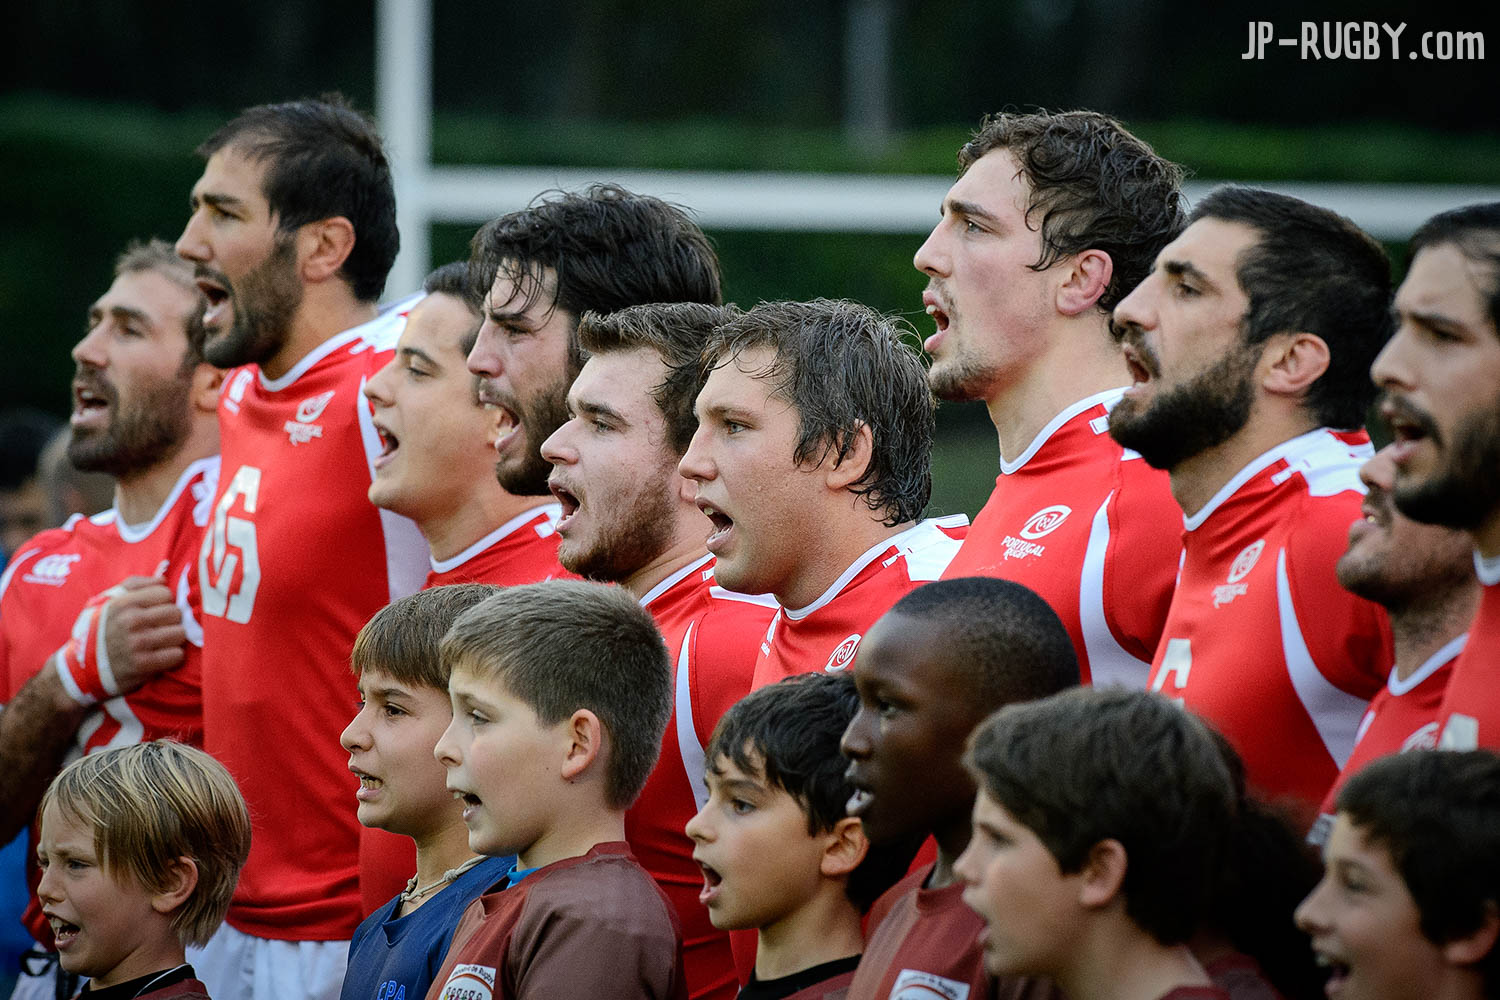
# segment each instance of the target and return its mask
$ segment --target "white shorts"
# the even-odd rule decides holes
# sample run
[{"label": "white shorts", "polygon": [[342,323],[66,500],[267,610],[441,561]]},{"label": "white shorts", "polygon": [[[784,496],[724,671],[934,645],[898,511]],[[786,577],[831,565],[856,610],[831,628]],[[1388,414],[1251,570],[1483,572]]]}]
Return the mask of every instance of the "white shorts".
[{"label": "white shorts", "polygon": [[187,948],[187,959],[211,996],[249,1000],[338,1000],[346,967],[349,941],[287,941],[258,938],[239,931],[225,923],[203,948]]},{"label": "white shorts", "polygon": [[[60,990],[59,977],[64,975],[54,953],[50,955],[50,961],[39,957],[43,954],[38,947],[23,958],[20,971],[10,1000],[56,1000]],[[87,980],[75,977],[74,982],[79,985]]]}]

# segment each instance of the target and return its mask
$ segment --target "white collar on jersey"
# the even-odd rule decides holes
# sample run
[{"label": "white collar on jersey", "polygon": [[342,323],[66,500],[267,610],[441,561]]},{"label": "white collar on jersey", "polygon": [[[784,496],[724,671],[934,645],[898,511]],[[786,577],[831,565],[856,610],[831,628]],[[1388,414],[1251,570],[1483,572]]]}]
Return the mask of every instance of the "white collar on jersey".
[{"label": "white collar on jersey", "polygon": [[1426,681],[1431,675],[1454,659],[1464,648],[1469,634],[1464,633],[1446,643],[1425,660],[1413,673],[1404,680],[1397,678],[1397,669],[1394,665],[1388,678],[1387,688],[1393,696],[1405,695]]},{"label": "white collar on jersey", "polygon": [[651,603],[695,571],[699,570],[714,558],[711,553],[705,555],[687,564],[658,583],[639,599],[639,603],[643,608],[648,607]]},{"label": "white collar on jersey", "polygon": [[[382,305],[374,318],[336,334],[315,347],[279,378],[271,379],[257,365],[256,372],[262,388],[269,392],[279,392],[292,385],[315,364],[339,348],[367,337],[381,325],[389,322],[392,317],[408,311],[426,295],[422,291]],[[393,339],[388,346],[394,347]]]},{"label": "white collar on jersey", "polygon": [[829,603],[864,569],[876,558],[892,546],[900,546],[917,531],[933,530],[928,521],[919,521],[916,525],[876,543],[854,560],[843,572],[821,595],[808,605],[798,609],[782,607],[781,613],[791,620],[801,620]]},{"label": "white collar on jersey", "polygon": [[99,524],[112,520],[121,538],[128,543],[140,542],[152,534],[175,505],[182,493],[194,478],[211,470],[212,477],[208,484],[211,493],[216,485],[220,460],[219,456],[215,455],[192,462],[184,470],[161,506],[149,521],[141,525],[128,525],[119,516],[117,510],[113,508],[90,519]]},{"label": "white collar on jersey", "polygon": [[1484,556],[1476,549],[1474,553],[1474,562],[1476,573],[1481,583],[1485,586],[1493,586],[1500,583],[1500,555],[1488,558]]},{"label": "white collar on jersey", "polygon": [[1061,427],[1076,416],[1100,404],[1112,408],[1126,390],[1123,386],[1094,394],[1069,406],[1052,418],[1032,440],[1024,451],[1014,461],[1008,462],[1002,456],[1000,460],[1000,470],[1002,474],[1011,475],[1020,470]]},{"label": "white collar on jersey", "polygon": [[[1222,505],[1255,476],[1279,460],[1286,459],[1290,465],[1295,465],[1306,453],[1310,454],[1338,442],[1330,428],[1319,427],[1278,444],[1249,463],[1237,473],[1197,512],[1191,515],[1184,512],[1184,525],[1187,531],[1196,530]],[[1351,478],[1350,486],[1364,492],[1356,473]],[[1365,446],[1367,453],[1361,456],[1360,462],[1374,453]],[[1351,471],[1357,470],[1357,463]]]},{"label": "white collar on jersey", "polygon": [[448,572],[464,564],[543,513],[549,515],[549,520],[555,523],[561,513],[561,504],[556,502],[547,502],[526,510],[509,520],[456,555],[440,562],[429,554],[429,563],[434,573]]}]

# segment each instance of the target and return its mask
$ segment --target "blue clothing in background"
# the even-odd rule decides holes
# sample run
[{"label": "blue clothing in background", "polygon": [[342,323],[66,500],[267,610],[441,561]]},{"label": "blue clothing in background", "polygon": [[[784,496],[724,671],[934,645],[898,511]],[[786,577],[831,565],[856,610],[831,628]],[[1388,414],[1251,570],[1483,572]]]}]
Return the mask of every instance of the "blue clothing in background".
[{"label": "blue clothing in background", "polygon": [[398,918],[393,916],[401,900],[399,895],[366,918],[357,928],[351,940],[341,1000],[423,1000],[446,955],[455,928],[468,904],[506,876],[516,861],[513,856],[488,858],[463,874],[416,910]]},{"label": "blue clothing in background", "polygon": [[20,956],[36,944],[21,923],[21,917],[29,902],[27,877],[28,847],[28,830],[23,830],[10,844],[0,849],[0,997],[8,997],[15,983],[19,969]]}]

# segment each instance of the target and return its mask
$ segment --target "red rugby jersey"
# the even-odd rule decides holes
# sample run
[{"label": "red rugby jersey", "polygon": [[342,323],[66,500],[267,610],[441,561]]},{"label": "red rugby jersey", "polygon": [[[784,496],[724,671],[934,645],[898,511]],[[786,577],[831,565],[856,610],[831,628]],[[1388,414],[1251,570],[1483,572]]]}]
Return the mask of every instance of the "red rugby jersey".
[{"label": "red rugby jersey", "polygon": [[753,684],[757,689],[791,675],[822,670],[840,670],[852,665],[862,635],[903,596],[924,583],[939,579],[959,548],[968,530],[968,516],[961,514],[926,520],[875,545],[859,556],[815,601],[801,609],[779,608],[759,648]]},{"label": "red rugby jersey", "polygon": [[577,579],[558,563],[557,552],[561,540],[554,528],[562,510],[559,503],[545,502],[518,515],[477,541],[462,552],[446,560],[430,559],[430,568],[422,589],[443,585],[475,583],[509,586],[539,582],[555,578]]},{"label": "red rugby jersey", "polygon": [[1238,472],[1203,509],[1187,519],[1180,579],[1152,668],[1152,689],[1177,698],[1217,728],[1243,756],[1250,785],[1268,800],[1286,800],[1308,824],[1350,754],[1368,701],[1384,683],[1392,664],[1391,640],[1384,609],[1341,588],[1334,567],[1346,544],[1348,526],[1359,516],[1363,489],[1356,472],[1372,452],[1366,435],[1318,429],[1278,445]]},{"label": "red rugby jersey", "polygon": [[362,388],[369,377],[390,358],[412,299],[329,339],[276,380],[250,365],[229,372],[220,399],[222,474],[196,572],[203,604],[205,745],[233,774],[251,810],[252,849],[229,912],[228,923],[253,936],[284,940],[348,939],[361,917],[356,863],[359,828],[352,805],[356,783],[338,740],[358,695],[348,659],[358,629],[385,603],[418,589],[427,568],[428,547],[413,522],[370,505],[371,462],[382,450]]},{"label": "red rugby jersey", "polygon": [[1432,749],[1438,745],[1439,732],[1438,715],[1453,663],[1466,643],[1467,635],[1461,635],[1442,646],[1404,680],[1398,678],[1394,667],[1386,684],[1373,698],[1357,732],[1354,749],[1323,802],[1318,820],[1308,838],[1312,843],[1320,845],[1325,842],[1336,814],[1334,805],[1338,791],[1349,777],[1378,757],[1414,749]]},{"label": "red rugby jersey", "polygon": [[[155,515],[143,525],[126,525],[113,509],[89,518],[74,516],[64,527],[44,532],[21,546],[0,580],[0,696],[7,702],[31,679],[68,640],[74,622],[86,601],[130,576],[161,576],[175,593],[189,639],[183,665],[155,677],[132,692],[100,703],[88,714],[76,735],[73,755],[167,737],[202,746],[201,650],[202,634],[190,596],[189,580],[198,552],[218,474],[218,456],[195,461],[186,468]],[[51,948],[51,933],[33,894],[24,922],[38,941]],[[33,865],[28,872],[33,891],[39,874]]]},{"label": "red rugby jersey", "polygon": [[640,864],[652,875],[676,910],[682,928],[684,970],[689,996],[733,998],[740,989],[728,934],[715,928],[698,897],[703,884],[703,873],[691,856],[694,845],[683,828],[707,800],[705,747],[720,716],[750,690],[758,648],[777,605],[769,595],[751,596],[728,591],[714,583],[712,555],[704,555],[669,575],[639,601],[652,614],[663,635],[674,670],[674,708],[663,741],[662,754],[637,803],[626,813],[626,839]]},{"label": "red rugby jersey", "polygon": [[1074,643],[1083,683],[1113,683],[1144,689],[1174,589],[1181,550],[1180,509],[1171,493],[1168,473],[1151,468],[1135,453],[1122,448],[1108,435],[1108,414],[1124,390],[1115,389],[1080,400],[1054,417],[1014,462],[1002,462],[995,489],[942,577],[993,576],[1023,584],[1040,595],[1055,610]]},{"label": "red rugby jersey", "polygon": [[1465,750],[1479,748],[1500,749],[1500,671],[1500,558],[1486,559],[1475,553],[1476,572],[1483,589],[1477,616],[1470,627],[1468,643],[1455,661],[1439,712],[1440,746],[1445,749]]}]

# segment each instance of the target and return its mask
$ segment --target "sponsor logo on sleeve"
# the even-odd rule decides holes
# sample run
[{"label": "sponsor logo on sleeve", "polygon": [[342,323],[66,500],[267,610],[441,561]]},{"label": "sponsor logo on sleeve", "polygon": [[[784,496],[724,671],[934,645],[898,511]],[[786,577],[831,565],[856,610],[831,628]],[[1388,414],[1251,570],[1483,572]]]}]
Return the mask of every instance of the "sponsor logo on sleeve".
[{"label": "sponsor logo on sleeve", "polygon": [[439,1000],[493,1000],[496,972],[495,968],[476,964],[460,964],[455,967],[438,995]]},{"label": "sponsor logo on sleeve", "polygon": [[22,578],[27,582],[59,587],[64,585],[74,564],[81,558],[81,554],[72,553],[45,556],[35,562],[32,567]]},{"label": "sponsor logo on sleeve", "polygon": [[969,984],[919,970],[904,969],[898,974],[888,1000],[967,1000],[970,993]]},{"label": "sponsor logo on sleeve", "polygon": [[1242,582],[1253,569],[1265,548],[1265,539],[1259,539],[1241,551],[1232,564],[1225,584],[1214,587],[1213,607],[1218,608],[1247,593],[1249,585]]},{"label": "sponsor logo on sleeve", "polygon": [[335,395],[336,389],[303,400],[299,403],[294,421],[287,421],[284,426],[292,445],[296,446],[322,436],[322,427],[314,422],[319,418],[331,399]]},{"label": "sponsor logo on sleeve", "polygon": [[1022,559],[1034,556],[1041,557],[1046,548],[1036,541],[1051,533],[1061,526],[1071,513],[1071,507],[1059,504],[1046,507],[1030,516],[1019,530],[1019,538],[1009,535],[1005,536],[1002,543],[1005,548],[1005,559]]}]

